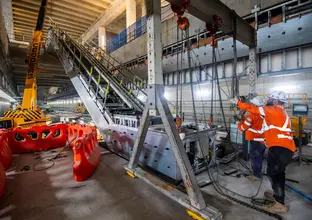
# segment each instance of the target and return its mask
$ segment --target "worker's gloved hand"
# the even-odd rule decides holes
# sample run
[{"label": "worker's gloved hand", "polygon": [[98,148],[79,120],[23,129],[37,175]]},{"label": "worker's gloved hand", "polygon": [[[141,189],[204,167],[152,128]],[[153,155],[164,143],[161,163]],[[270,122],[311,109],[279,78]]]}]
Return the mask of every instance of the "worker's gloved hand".
[{"label": "worker's gloved hand", "polygon": [[237,105],[238,101],[238,99],[236,98],[232,98],[228,100],[232,103],[232,104]]}]

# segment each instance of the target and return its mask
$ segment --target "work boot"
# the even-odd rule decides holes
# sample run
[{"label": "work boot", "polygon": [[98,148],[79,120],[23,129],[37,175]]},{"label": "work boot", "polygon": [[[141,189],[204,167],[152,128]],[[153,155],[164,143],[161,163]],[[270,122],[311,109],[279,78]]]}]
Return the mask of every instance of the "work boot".
[{"label": "work boot", "polygon": [[268,206],[265,206],[264,208],[265,210],[270,212],[273,213],[278,214],[282,214],[288,212],[288,208],[284,205],[276,201],[276,203],[275,201],[272,205]]},{"label": "work boot", "polygon": [[249,175],[251,176],[247,176],[248,180],[252,182],[260,181],[261,179],[253,175]]},{"label": "work boot", "polygon": [[264,197],[269,200],[273,202],[275,202],[276,201],[274,197],[274,192],[272,190],[268,190],[264,192]]}]

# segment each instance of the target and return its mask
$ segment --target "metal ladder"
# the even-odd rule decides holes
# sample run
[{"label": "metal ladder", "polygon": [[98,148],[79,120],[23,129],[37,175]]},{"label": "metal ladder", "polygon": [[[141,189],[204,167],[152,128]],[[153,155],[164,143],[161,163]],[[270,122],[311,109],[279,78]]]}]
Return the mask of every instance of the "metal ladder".
[{"label": "metal ladder", "polygon": [[[118,64],[113,58],[99,50],[99,48],[93,47],[89,44],[84,46],[71,38],[70,36],[60,29],[55,26],[51,26],[49,30],[47,43],[46,44],[47,50],[51,44],[54,48],[58,56],[78,93],[84,102],[90,114],[91,108],[95,108],[95,105],[105,117],[107,122],[112,121],[112,112],[123,107],[129,110],[133,109],[133,111],[142,112],[144,108],[144,103],[136,97],[141,96],[146,96],[146,94],[143,90],[143,81],[137,77],[134,76],[131,72],[121,68],[117,68],[114,63]],[[88,108],[88,102],[92,107]],[[99,58],[99,51],[102,56]],[[126,87],[130,85],[130,90]],[[88,97],[81,97],[83,96],[90,96]],[[92,100],[93,104],[89,102]],[[109,60],[114,60],[113,62]],[[78,78],[80,82],[77,81]]]}]

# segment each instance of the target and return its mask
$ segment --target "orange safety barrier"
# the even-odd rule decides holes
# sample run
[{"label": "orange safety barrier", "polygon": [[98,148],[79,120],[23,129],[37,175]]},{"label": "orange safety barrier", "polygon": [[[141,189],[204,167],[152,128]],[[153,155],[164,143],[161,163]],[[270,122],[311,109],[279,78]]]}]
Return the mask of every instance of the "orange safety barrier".
[{"label": "orange safety barrier", "polygon": [[72,143],[70,145],[74,152],[74,158],[73,171],[74,177],[76,181],[82,181],[86,179],[92,175],[94,171],[97,167],[100,161],[100,151],[97,138],[97,132],[95,127],[75,124],[68,125],[68,141]]},{"label": "orange safety barrier", "polygon": [[46,150],[52,148],[57,148],[66,146],[67,136],[67,124],[55,124],[57,125],[35,126],[27,128],[23,128],[17,127],[9,130],[8,134],[9,140],[9,144],[11,148],[14,153],[21,153],[31,151],[35,151]]},{"label": "orange safety barrier", "polygon": [[9,145],[8,138],[8,134],[6,129],[1,129],[0,132],[0,162],[5,170],[8,169],[11,164],[12,160],[12,153],[11,149]]},{"label": "orange safety barrier", "polygon": [[5,170],[2,165],[0,162],[0,199],[3,194],[5,190],[6,180],[6,174]]}]

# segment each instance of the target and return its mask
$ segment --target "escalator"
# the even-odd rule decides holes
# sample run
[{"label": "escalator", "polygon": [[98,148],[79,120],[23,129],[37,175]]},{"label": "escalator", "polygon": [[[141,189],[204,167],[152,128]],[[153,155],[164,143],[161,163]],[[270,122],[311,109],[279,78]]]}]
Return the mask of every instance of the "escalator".
[{"label": "escalator", "polygon": [[[112,57],[103,50],[88,42],[83,45],[74,40],[67,34],[63,31],[55,26],[51,26],[49,30],[46,46],[48,53],[51,48],[55,50],[74,86],[89,112],[98,126],[103,126],[103,122],[107,125],[112,122],[114,114],[123,110],[128,113],[140,115],[144,108],[144,103],[136,97],[147,97],[143,89],[144,87],[143,81],[121,65],[117,60]],[[101,114],[102,119],[99,120],[99,114]]]},{"label": "escalator", "polygon": [[[143,100],[147,100],[147,96],[144,90],[145,85],[143,81],[128,70],[114,58],[101,49],[97,47],[90,42],[84,42],[84,45],[80,44],[59,28],[54,26],[49,29],[46,45],[46,51],[55,50],[65,70],[82,101],[86,107],[95,124],[105,140],[105,146],[117,154],[125,158],[129,158],[132,153],[135,140],[140,136],[138,132],[144,107]],[[161,117],[151,117],[149,128],[145,140],[142,152],[139,159],[139,163],[144,167],[151,169],[175,182],[181,181],[182,177],[167,134],[161,119]],[[214,144],[215,131],[205,130],[204,129],[199,132],[199,137],[205,148],[204,154],[199,151],[194,149],[198,146],[198,136],[191,127],[186,126],[181,131],[186,134],[182,142],[188,155],[193,155],[190,160],[195,172],[201,171],[203,158],[207,156]]]}]

